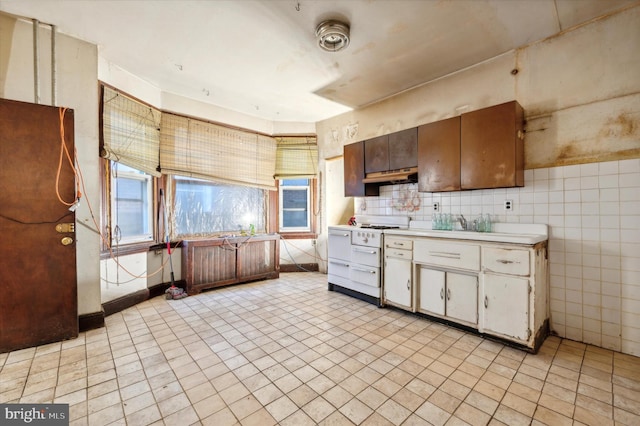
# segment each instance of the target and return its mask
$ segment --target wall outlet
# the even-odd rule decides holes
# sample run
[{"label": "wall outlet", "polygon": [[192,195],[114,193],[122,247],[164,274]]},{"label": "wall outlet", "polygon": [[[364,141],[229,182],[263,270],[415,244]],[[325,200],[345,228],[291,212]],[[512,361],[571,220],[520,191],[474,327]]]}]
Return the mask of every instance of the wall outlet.
[{"label": "wall outlet", "polygon": [[513,208],[513,200],[505,200],[504,203],[504,210],[507,211],[511,211]]},{"label": "wall outlet", "polygon": [[438,212],[440,209],[439,203],[438,202],[434,202],[433,205],[433,210],[434,212]]}]

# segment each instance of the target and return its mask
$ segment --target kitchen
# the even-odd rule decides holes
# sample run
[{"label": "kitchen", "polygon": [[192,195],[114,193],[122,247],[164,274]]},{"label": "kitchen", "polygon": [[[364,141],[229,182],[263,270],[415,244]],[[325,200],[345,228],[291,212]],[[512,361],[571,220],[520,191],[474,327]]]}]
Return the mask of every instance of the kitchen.
[{"label": "kitchen", "polygon": [[[549,224],[550,284],[551,315],[556,333],[570,339],[637,355],[640,347],[637,288],[638,278],[638,183],[637,69],[638,11],[636,7],[554,38],[502,56],[368,107],[318,122],[316,126],[320,151],[320,169],[342,186],[342,150],[345,145],[456,115],[456,109],[467,105],[473,110],[515,99],[522,103],[527,121],[527,149],[525,153],[525,187],[519,188],[438,193],[418,193],[415,184],[400,184],[383,187],[378,196],[347,199],[336,193],[325,193],[321,230],[347,220],[329,220],[333,212],[340,212],[342,218],[357,215],[410,216],[416,220],[430,221],[433,203],[439,203],[443,212],[460,213],[471,219],[482,213],[490,213],[497,222],[543,223]],[[97,100],[84,94],[93,93],[97,75],[97,51],[88,43],[64,38],[64,42],[87,55],[73,62],[74,82],[79,76],[78,93],[71,95],[77,107],[92,112],[79,122],[77,131],[88,143],[78,147],[79,159],[97,170]],[[81,269],[79,277],[79,315],[100,312],[98,237],[80,227],[84,250],[79,251],[79,263],[92,266]],[[153,86],[113,67],[108,79],[143,98],[157,100],[160,96]],[[27,99],[31,98],[31,87],[26,82],[6,87],[4,95]],[[211,110],[203,106],[166,96],[192,113]],[[513,211],[505,212],[503,207],[504,200],[513,200]],[[326,250],[326,234],[318,238],[319,250]],[[420,209],[412,209],[404,201],[418,199]],[[557,52],[568,52],[573,61],[562,60]],[[98,194],[98,182],[90,181],[91,193]],[[324,182],[324,190],[335,182]]]}]

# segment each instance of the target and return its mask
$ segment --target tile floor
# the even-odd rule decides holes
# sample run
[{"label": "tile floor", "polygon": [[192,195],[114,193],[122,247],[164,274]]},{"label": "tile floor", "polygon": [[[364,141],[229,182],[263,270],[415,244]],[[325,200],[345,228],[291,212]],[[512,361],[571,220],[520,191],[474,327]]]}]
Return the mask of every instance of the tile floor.
[{"label": "tile floor", "polygon": [[326,275],[315,273],[287,273],[279,279],[223,288],[173,302],[158,297],[106,318],[106,327],[81,334],[77,339],[0,355],[0,402],[70,403],[71,425],[272,425],[343,424],[396,425],[441,424],[572,425],[640,424],[640,358],[554,337],[547,339],[537,356],[394,309],[382,309],[326,289]]}]

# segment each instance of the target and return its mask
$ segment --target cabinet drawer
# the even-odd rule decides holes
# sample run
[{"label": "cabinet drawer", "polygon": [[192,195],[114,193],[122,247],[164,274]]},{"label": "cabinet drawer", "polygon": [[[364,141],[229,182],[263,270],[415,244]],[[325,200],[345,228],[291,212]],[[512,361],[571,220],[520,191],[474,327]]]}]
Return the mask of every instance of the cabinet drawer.
[{"label": "cabinet drawer", "polygon": [[418,240],[414,242],[414,261],[416,262],[429,264],[439,266],[478,271],[480,268],[480,246],[455,243],[450,243],[428,240]]},{"label": "cabinet drawer", "polygon": [[394,258],[396,258],[410,260],[412,259],[412,252],[411,250],[407,250],[392,248],[386,248],[384,254],[385,252],[385,257]]},{"label": "cabinet drawer", "polygon": [[411,250],[413,247],[413,241],[411,240],[394,238],[386,237],[385,240],[385,248],[390,249],[388,248],[400,249]]},{"label": "cabinet drawer", "polygon": [[341,260],[329,259],[328,264],[328,274],[338,276],[338,277],[349,278],[350,271],[348,263]]},{"label": "cabinet drawer", "polygon": [[378,248],[359,246],[351,246],[351,254],[350,258],[352,263],[356,263],[375,267],[379,266],[380,262],[380,253],[382,249]]},{"label": "cabinet drawer", "polygon": [[483,270],[492,272],[523,276],[530,276],[530,270],[529,251],[525,250],[517,249],[487,248],[483,248]]},{"label": "cabinet drawer", "polygon": [[380,287],[380,267],[371,267],[364,265],[351,265],[350,268],[349,277],[352,282],[370,286],[375,287]]}]

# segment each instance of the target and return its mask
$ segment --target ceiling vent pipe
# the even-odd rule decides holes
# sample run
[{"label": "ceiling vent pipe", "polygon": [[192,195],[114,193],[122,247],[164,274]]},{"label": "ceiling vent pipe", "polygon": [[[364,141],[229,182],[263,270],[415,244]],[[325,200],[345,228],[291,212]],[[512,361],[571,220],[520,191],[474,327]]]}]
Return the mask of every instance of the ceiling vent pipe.
[{"label": "ceiling vent pipe", "polygon": [[319,47],[328,52],[337,52],[345,49],[348,47],[350,40],[350,29],[348,24],[335,20],[326,20],[319,24],[316,29],[316,35]]}]

